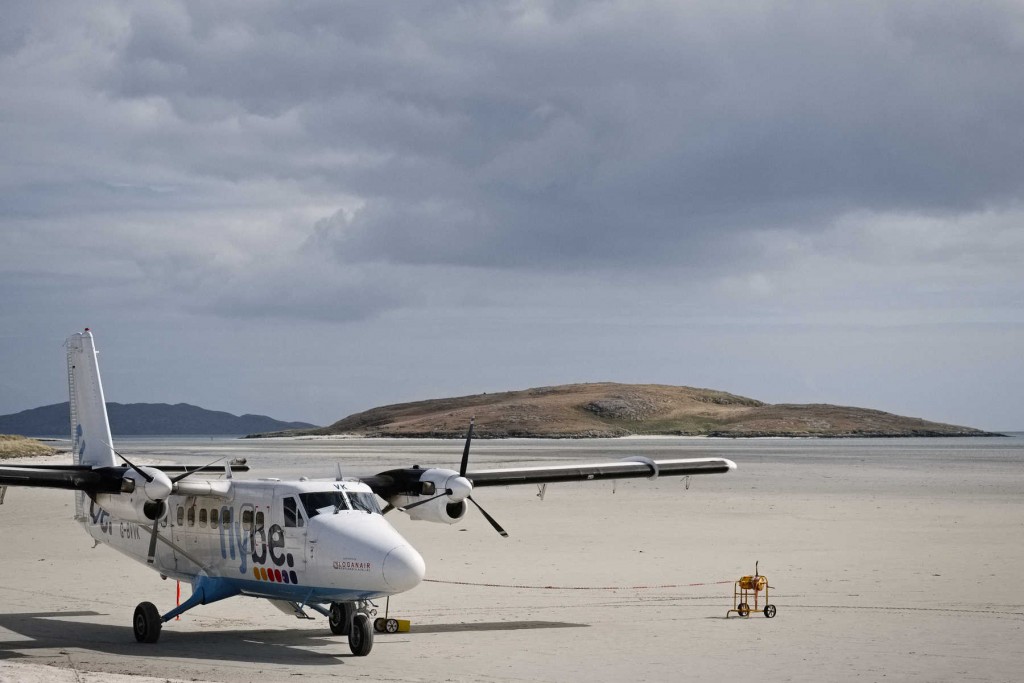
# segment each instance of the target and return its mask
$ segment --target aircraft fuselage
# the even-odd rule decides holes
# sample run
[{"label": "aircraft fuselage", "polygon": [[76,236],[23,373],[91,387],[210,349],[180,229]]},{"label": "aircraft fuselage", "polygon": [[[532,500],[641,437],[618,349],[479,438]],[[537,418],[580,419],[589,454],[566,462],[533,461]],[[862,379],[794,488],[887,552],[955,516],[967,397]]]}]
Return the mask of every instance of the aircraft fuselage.
[{"label": "aircraft fuselage", "polygon": [[147,561],[152,526],[116,518],[95,499],[85,499],[83,527],[95,539],[171,578],[193,583],[199,575],[227,581],[242,594],[303,603],[371,599],[410,590],[422,580],[425,566],[421,556],[384,518],[369,487],[356,481],[321,481],[231,480],[228,496],[168,496],[166,514],[159,522],[159,541],[152,564]]}]

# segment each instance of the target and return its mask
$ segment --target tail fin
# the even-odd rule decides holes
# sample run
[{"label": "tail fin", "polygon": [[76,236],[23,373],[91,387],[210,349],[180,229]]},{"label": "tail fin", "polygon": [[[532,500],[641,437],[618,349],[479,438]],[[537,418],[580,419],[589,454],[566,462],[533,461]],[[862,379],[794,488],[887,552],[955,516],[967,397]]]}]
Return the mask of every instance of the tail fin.
[{"label": "tail fin", "polygon": [[91,331],[87,328],[84,332],[71,335],[67,340],[69,394],[74,463],[80,465],[103,466],[114,466],[118,464],[112,445],[112,440],[100,376],[96,351]]}]

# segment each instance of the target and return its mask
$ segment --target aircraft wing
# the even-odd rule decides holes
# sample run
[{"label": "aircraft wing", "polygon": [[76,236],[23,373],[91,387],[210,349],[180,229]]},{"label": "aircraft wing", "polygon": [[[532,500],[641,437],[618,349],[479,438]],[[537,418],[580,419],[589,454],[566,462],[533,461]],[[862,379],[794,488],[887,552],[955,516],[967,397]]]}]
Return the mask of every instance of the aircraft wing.
[{"label": "aircraft wing", "polygon": [[656,478],[660,476],[685,476],[727,473],[737,468],[735,463],[725,458],[704,458],[655,460],[642,456],[632,456],[622,460],[594,463],[512,468],[471,471],[467,469],[471,431],[464,452],[460,473],[453,470],[417,467],[387,471],[361,479],[374,493],[388,501],[384,513],[396,508],[413,518],[452,524],[462,519],[467,508],[466,501],[473,504],[500,535],[507,537],[508,533],[481,506],[470,493],[478,487],[534,484],[541,485],[558,482],[587,481],[627,478]]},{"label": "aircraft wing", "polygon": [[[123,467],[94,467],[87,465],[0,465],[0,486],[44,487],[85,491],[89,493],[115,493],[123,491],[123,482],[127,469]],[[224,466],[160,465],[147,467],[173,473],[192,473],[201,471],[205,473],[222,474],[225,470]],[[175,491],[179,488],[187,495],[205,495],[209,493],[209,482],[184,482],[178,481]],[[232,461],[232,471],[237,472],[248,471],[248,466],[242,461]],[[195,494],[193,489],[201,492]]]},{"label": "aircraft wing", "polygon": [[91,493],[100,492],[112,493],[121,491],[123,469],[119,468],[95,468],[88,466],[77,466],[73,465],[61,466],[3,465],[0,469],[0,486],[18,486],[55,488],[87,491]]},{"label": "aircraft wing", "polygon": [[660,476],[683,476],[726,473],[737,468],[735,463],[727,459],[715,458],[662,460],[652,460],[645,457],[626,460],[601,463],[497,469],[467,472],[465,476],[472,482],[474,488],[490,486],[498,486],[628,478],[652,478]]},{"label": "aircraft wing", "polygon": [[[659,476],[684,476],[726,473],[736,469],[736,464],[730,460],[722,458],[712,458],[653,460],[639,455],[623,460],[595,463],[467,471],[465,477],[470,487],[500,486],[630,478],[655,478]],[[428,470],[417,467],[384,472],[360,479],[385,500],[398,495],[414,496],[433,495],[433,489],[424,488],[424,482],[429,480],[441,488],[449,475],[458,475],[452,470]],[[441,479],[435,481],[432,472],[439,472]]]}]

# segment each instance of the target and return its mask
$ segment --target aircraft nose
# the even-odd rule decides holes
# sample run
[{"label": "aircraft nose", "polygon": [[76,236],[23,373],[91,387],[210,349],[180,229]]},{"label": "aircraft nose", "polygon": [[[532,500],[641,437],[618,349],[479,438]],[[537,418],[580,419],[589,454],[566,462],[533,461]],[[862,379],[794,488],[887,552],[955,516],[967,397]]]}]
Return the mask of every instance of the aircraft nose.
[{"label": "aircraft nose", "polygon": [[414,549],[406,544],[396,547],[390,551],[383,561],[383,575],[387,584],[397,592],[410,590],[421,582],[425,574],[425,564],[420,554]]}]

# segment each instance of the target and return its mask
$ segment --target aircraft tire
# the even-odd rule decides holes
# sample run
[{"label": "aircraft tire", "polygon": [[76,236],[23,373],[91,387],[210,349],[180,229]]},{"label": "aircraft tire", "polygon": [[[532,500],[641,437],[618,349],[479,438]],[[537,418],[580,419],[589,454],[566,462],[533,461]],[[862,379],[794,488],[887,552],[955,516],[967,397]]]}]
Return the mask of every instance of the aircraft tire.
[{"label": "aircraft tire", "polygon": [[142,602],[136,608],[133,620],[133,629],[136,640],[141,643],[157,643],[162,627],[161,615],[155,606],[149,602]]},{"label": "aircraft tire", "polygon": [[373,630],[369,618],[364,614],[356,614],[352,622],[352,627],[348,635],[350,649],[353,655],[358,656],[365,656],[369,654],[372,649],[373,643]]},{"label": "aircraft tire", "polygon": [[349,614],[348,605],[344,603],[333,602],[330,604],[329,621],[329,625],[332,633],[336,635],[348,635]]}]

